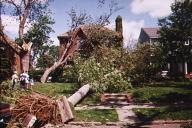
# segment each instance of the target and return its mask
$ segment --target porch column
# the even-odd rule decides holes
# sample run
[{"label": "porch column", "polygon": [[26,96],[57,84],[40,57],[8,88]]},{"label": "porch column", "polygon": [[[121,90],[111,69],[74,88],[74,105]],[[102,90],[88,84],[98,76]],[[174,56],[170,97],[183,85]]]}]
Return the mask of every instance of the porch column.
[{"label": "porch column", "polygon": [[188,74],[187,63],[185,60],[184,66],[184,70],[185,74]]},{"label": "porch column", "polygon": [[167,66],[169,72],[170,70],[170,63],[167,63]]}]

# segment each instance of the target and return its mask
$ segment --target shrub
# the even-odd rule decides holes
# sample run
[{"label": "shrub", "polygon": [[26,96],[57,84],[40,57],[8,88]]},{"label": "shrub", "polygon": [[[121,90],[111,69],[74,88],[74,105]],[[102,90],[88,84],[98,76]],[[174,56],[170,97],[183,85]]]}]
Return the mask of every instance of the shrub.
[{"label": "shrub", "polygon": [[109,54],[105,53],[108,52],[109,53],[113,51],[110,51],[112,49],[107,49],[108,51],[104,52],[105,54],[104,56],[100,55],[98,60],[98,56],[95,57],[93,56],[87,59],[83,59],[79,57],[77,57],[75,61],[75,66],[77,67],[79,78],[78,76],[79,81],[83,83],[83,84],[87,83],[91,84],[93,90],[97,92],[97,93],[110,92],[121,92],[125,90],[126,89],[131,87],[131,85],[127,79],[126,78],[123,71],[117,69],[116,66],[115,61],[118,59],[113,55],[115,54]]},{"label": "shrub", "polygon": [[71,65],[66,65],[63,70],[63,75],[61,79],[59,80],[61,81],[71,83],[77,82],[78,76],[74,65],[73,64]]},{"label": "shrub", "polygon": [[162,48],[161,50],[161,46],[159,46],[156,44],[139,44],[134,50],[124,54],[122,59],[122,63],[125,71],[126,72],[126,76],[131,78],[131,81],[135,84],[139,84],[153,80],[157,79],[156,76],[157,76],[156,74],[162,70],[163,68],[164,70],[165,63]]},{"label": "shrub", "polygon": [[7,81],[3,81],[0,85],[0,92],[1,96],[9,94],[11,89],[11,83],[8,79]]},{"label": "shrub", "polygon": [[33,70],[29,71],[29,75],[31,79],[32,78],[36,81],[40,81],[40,79],[43,73],[43,70]]}]

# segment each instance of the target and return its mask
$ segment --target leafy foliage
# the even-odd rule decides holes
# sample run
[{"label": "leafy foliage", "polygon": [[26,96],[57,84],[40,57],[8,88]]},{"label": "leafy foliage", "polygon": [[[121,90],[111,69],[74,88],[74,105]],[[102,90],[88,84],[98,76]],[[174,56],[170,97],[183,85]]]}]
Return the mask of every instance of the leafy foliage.
[{"label": "leafy foliage", "polygon": [[11,53],[8,53],[12,50],[10,50],[2,43],[0,43],[0,83],[4,80],[5,80],[10,77],[12,72],[11,68],[11,64],[9,56],[7,56]]},{"label": "leafy foliage", "polygon": [[42,69],[48,68],[49,67],[56,61],[58,57],[57,58],[58,54],[58,46],[57,46],[51,45],[53,46],[42,46],[42,48],[43,49],[39,50],[39,57],[37,61],[37,67],[41,68]]},{"label": "leafy foliage", "polygon": [[42,55],[38,60],[37,67],[40,67],[45,69],[46,68],[50,66],[54,63],[54,58],[52,56],[48,55]]},{"label": "leafy foliage", "polygon": [[9,81],[3,81],[0,85],[0,91],[1,95],[8,95],[6,94],[10,93],[11,86],[11,82]]},{"label": "leafy foliage", "polygon": [[[192,61],[192,50],[191,52],[192,46],[192,4],[191,0],[184,0],[182,1],[177,1],[171,6],[172,14],[167,17],[164,18],[159,20],[159,24],[161,27],[160,31],[159,32],[161,36],[161,42],[163,43],[165,55],[169,58],[168,54],[170,54],[172,56],[172,60],[175,56],[176,61],[178,61],[187,60]],[[190,43],[189,45],[185,45],[185,42],[188,42],[189,39]]]},{"label": "leafy foliage", "polygon": [[109,48],[103,45],[103,46],[96,50],[94,51],[97,51],[94,55],[87,59],[83,58],[77,57],[75,61],[75,66],[77,67],[79,76],[79,81],[83,83],[90,83],[95,91],[99,93],[106,92],[120,92],[125,90],[126,89],[131,87],[130,83],[127,80],[124,76],[124,72],[118,69],[117,63],[116,62],[120,56],[120,51],[114,48]]},{"label": "leafy foliage", "polygon": [[41,15],[36,22],[32,24],[32,28],[30,28],[30,30],[26,33],[24,38],[29,40],[29,41],[33,43],[32,48],[32,56],[31,60],[34,61],[35,61],[35,58],[36,60],[39,54],[39,57],[42,53],[43,52],[48,49],[50,43],[51,45],[52,41],[50,39],[49,34],[52,32],[54,32],[52,28],[51,29],[51,25],[55,24],[54,23],[53,19],[51,19],[51,17],[47,15]]},{"label": "leafy foliage", "polygon": [[131,78],[131,81],[138,83],[148,82],[148,81],[152,80],[156,77],[157,73],[161,71],[162,67],[163,69],[165,64],[163,53],[161,46],[160,46],[156,44],[138,44],[135,50],[123,54],[123,58],[121,60],[125,71],[127,76]]}]

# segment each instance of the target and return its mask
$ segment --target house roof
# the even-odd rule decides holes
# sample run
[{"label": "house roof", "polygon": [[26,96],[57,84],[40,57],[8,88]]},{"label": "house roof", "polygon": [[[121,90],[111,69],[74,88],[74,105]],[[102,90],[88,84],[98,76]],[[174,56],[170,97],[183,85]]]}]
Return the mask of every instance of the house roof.
[{"label": "house roof", "polygon": [[[110,28],[103,27],[99,25],[96,25],[91,24],[87,25],[83,25],[78,28],[81,28],[85,35],[88,36],[91,30],[97,30],[97,28],[100,32],[108,30],[106,31],[108,31],[116,33],[117,36],[120,36],[118,35],[120,34],[115,31],[108,29]],[[66,38],[70,36],[71,36],[71,32],[69,31],[67,32],[65,32],[59,35],[58,38]]]},{"label": "house roof", "polygon": [[160,34],[159,36],[158,31],[161,29],[158,27],[154,28],[142,28],[145,33],[151,38],[159,38]]}]

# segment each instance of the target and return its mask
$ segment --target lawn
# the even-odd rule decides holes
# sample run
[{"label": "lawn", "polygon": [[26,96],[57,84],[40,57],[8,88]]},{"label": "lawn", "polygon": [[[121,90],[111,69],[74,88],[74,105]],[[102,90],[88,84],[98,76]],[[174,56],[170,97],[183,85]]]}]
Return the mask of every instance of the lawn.
[{"label": "lawn", "polygon": [[[47,95],[53,97],[57,97],[61,95],[64,95],[68,97],[75,93],[80,87],[78,84],[74,83],[48,83],[44,84],[40,83],[36,83],[35,87],[34,85],[32,89],[32,90],[39,93]],[[83,98],[80,102],[82,104],[96,104],[100,102],[100,100],[99,96],[95,94],[90,91],[87,96]]]},{"label": "lawn", "polygon": [[79,86],[77,84],[73,83],[44,83],[46,84],[39,83],[35,83],[35,86],[32,87],[32,91],[36,92],[52,97],[57,97],[61,95],[64,95],[68,97],[69,96],[73,94],[78,90]]},{"label": "lawn", "polygon": [[[134,100],[134,102],[139,103],[153,103],[157,104],[170,103],[192,103],[192,82],[174,82],[168,81],[170,82],[165,82],[150,84],[145,85],[141,87],[133,87],[131,91],[130,92],[130,88],[128,91],[132,96]],[[20,91],[20,88],[16,91],[12,92],[11,97],[5,97],[8,99],[2,99],[6,102],[15,101],[12,97],[17,98],[21,95],[25,95],[32,92],[36,92],[56,98],[61,95],[64,95],[68,97],[73,94],[80,88],[78,84],[74,83],[44,83],[46,84],[39,83],[35,83],[35,86],[32,87],[32,90],[26,91]],[[100,95],[94,94],[93,92],[89,91],[88,95],[83,99],[80,102],[80,104],[87,104],[91,105],[100,103]]]},{"label": "lawn", "polygon": [[139,87],[133,88],[132,93],[133,98],[135,102],[140,103],[153,103],[157,104],[166,103],[191,103],[192,101],[192,82],[161,82],[163,83],[159,83],[144,85],[143,87]]},{"label": "lawn", "polygon": [[161,108],[137,108],[133,109],[133,110],[141,121],[146,121],[159,120],[163,119],[164,120],[191,120],[192,118],[192,108],[190,107],[181,108],[173,107],[163,107]]},{"label": "lawn", "polygon": [[118,120],[118,116],[115,109],[106,110],[102,110],[94,109],[92,110],[82,110],[74,111],[74,115],[75,119],[74,121],[79,121],[94,122],[92,121],[96,122],[100,122],[104,124],[107,122],[117,122]]}]

